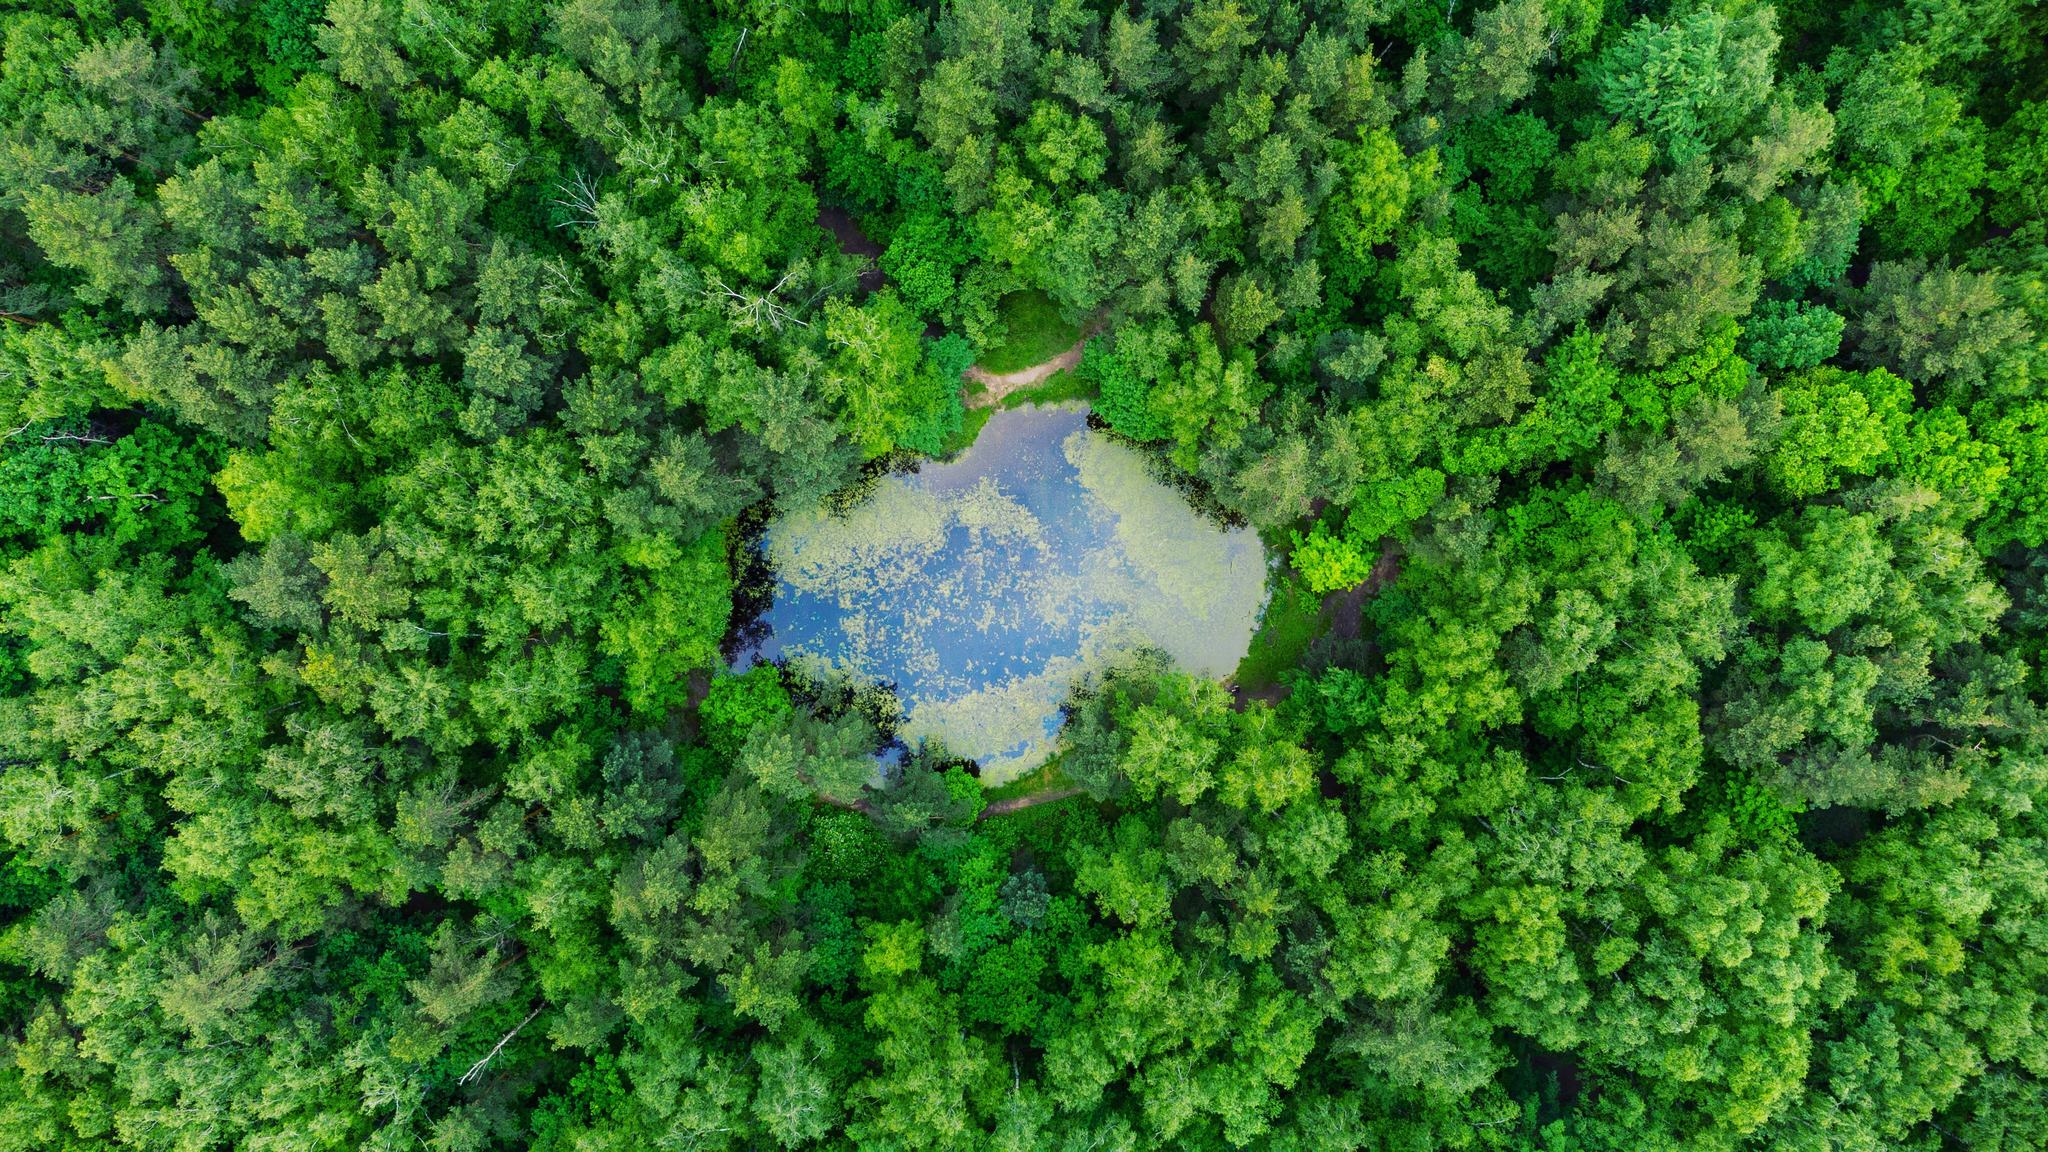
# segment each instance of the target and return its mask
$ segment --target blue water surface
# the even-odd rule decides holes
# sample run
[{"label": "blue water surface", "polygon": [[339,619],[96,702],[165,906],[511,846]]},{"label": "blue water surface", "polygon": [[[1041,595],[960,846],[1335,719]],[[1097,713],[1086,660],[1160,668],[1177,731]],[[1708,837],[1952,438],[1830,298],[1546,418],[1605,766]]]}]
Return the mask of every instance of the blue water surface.
[{"label": "blue water surface", "polygon": [[881,477],[851,508],[784,515],[770,526],[765,545],[778,578],[765,634],[747,657],[814,661],[893,687],[905,710],[901,732],[909,741],[940,740],[952,752],[978,760],[988,783],[1011,778],[1041,763],[1054,747],[1062,703],[1076,678],[1140,643],[1165,649],[1191,671],[1221,678],[1243,657],[1263,602],[1265,558],[1255,533],[1225,527],[1198,513],[1154,476],[1144,455],[1087,427],[1085,407],[1066,404],[995,412],[973,446],[953,461],[928,463],[914,473]]}]

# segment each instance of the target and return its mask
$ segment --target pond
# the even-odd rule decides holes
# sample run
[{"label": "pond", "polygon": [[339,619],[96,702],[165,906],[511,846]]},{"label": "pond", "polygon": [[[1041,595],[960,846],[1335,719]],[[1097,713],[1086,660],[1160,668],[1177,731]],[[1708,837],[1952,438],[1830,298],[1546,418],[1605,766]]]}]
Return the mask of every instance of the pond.
[{"label": "pond", "polygon": [[984,784],[999,784],[1039,767],[1055,748],[1062,706],[1076,679],[1137,645],[1163,649],[1186,671],[1221,679],[1233,672],[1254,634],[1265,593],[1266,557],[1256,532],[1219,525],[1154,476],[1148,457],[1087,425],[1087,409],[1078,404],[1001,410],[993,414],[973,445],[955,459],[880,478],[844,506],[783,514],[768,526],[764,547],[777,583],[761,634],[740,662],[780,658],[816,664],[893,687],[904,710],[897,734],[908,744],[932,740],[980,764]]}]

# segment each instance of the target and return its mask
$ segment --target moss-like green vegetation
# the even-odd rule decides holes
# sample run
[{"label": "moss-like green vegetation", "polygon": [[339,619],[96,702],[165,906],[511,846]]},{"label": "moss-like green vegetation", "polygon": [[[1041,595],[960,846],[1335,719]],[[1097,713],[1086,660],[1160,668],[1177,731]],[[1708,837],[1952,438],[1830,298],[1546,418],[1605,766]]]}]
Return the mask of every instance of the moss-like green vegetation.
[{"label": "moss-like green vegetation", "polygon": [[988,800],[993,803],[1024,798],[1062,790],[1074,786],[1074,781],[1066,775],[1061,765],[1061,759],[1057,754],[1033,771],[1007,782],[987,789]]},{"label": "moss-like green vegetation", "polygon": [[1080,329],[1062,317],[1059,307],[1045,293],[1035,290],[1008,294],[1000,301],[997,314],[1006,331],[1002,343],[981,352],[976,364],[985,371],[998,374],[1016,371],[1041,363],[1067,349],[1080,337]]},{"label": "moss-like green vegetation", "polygon": [[1297,666],[1309,645],[1329,628],[1330,621],[1323,609],[1322,599],[1311,592],[1294,572],[1285,569],[1275,577],[1269,601],[1251,645],[1237,669],[1234,682],[1247,693],[1264,693],[1279,685],[1283,673]]},{"label": "moss-like green vegetation", "polygon": [[1077,401],[1085,402],[1094,400],[1096,389],[1074,371],[1063,369],[1035,387],[1011,392],[1002,399],[1002,407],[1012,408],[1028,404],[1050,404]]}]

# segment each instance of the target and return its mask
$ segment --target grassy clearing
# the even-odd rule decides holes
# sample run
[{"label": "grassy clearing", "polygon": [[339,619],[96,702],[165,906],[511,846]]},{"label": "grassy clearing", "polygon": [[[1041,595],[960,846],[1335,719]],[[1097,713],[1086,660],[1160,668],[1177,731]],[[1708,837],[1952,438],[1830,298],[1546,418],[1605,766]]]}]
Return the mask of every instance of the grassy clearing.
[{"label": "grassy clearing", "polygon": [[1095,397],[1094,389],[1072,370],[1062,370],[1035,387],[1011,392],[1002,399],[1001,407],[1012,408],[1027,404],[1050,404],[1071,401],[1092,401]]},{"label": "grassy clearing", "polygon": [[1042,292],[1031,291],[1007,294],[998,304],[998,313],[1008,333],[1004,343],[983,352],[976,364],[991,374],[1001,374],[1020,370],[1042,362],[1071,346],[1080,336],[1079,328],[1063,320],[1056,305]]},{"label": "grassy clearing", "polygon": [[1263,691],[1277,685],[1282,673],[1297,666],[1310,644],[1328,628],[1329,622],[1322,610],[1322,600],[1311,592],[1290,569],[1282,569],[1275,579],[1275,585],[1261,624],[1235,674],[1235,682],[1249,692]]},{"label": "grassy clearing", "polygon": [[990,803],[1053,791],[1071,786],[1072,782],[1061,769],[1060,756],[1056,754],[1038,769],[1000,786],[986,790],[986,797]]}]

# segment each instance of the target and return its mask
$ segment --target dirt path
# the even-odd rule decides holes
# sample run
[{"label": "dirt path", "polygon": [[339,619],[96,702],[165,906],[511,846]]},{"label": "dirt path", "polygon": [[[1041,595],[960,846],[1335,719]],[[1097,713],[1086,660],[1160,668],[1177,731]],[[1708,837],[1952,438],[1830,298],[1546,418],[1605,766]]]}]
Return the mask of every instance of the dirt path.
[{"label": "dirt path", "polygon": [[1084,789],[1077,786],[1063,788],[1016,797],[990,803],[982,810],[977,819],[984,820],[1013,813],[1026,808],[1069,798],[1083,793]]},{"label": "dirt path", "polygon": [[1399,576],[1399,557],[1394,540],[1388,539],[1366,579],[1357,585],[1330,593],[1325,600],[1325,610],[1331,612],[1333,634],[1344,639],[1356,639],[1360,634],[1363,606],[1368,599],[1375,595]]},{"label": "dirt path", "polygon": [[[1031,807],[1059,801],[1083,794],[1085,790],[1078,786],[1070,786],[992,802],[985,806],[976,817],[977,821],[1008,815]],[[840,808],[869,815],[873,814],[875,808],[865,800],[849,800],[820,792],[814,797],[819,801]]]},{"label": "dirt path", "polygon": [[967,407],[997,407],[1009,394],[1038,385],[1060,371],[1075,368],[1080,362],[1091,333],[1084,333],[1072,346],[1048,360],[1013,372],[997,374],[990,373],[978,366],[968,368],[963,374],[964,380],[982,385],[983,390],[967,398]]},{"label": "dirt path", "polygon": [[1248,689],[1234,682],[1231,686],[1232,705],[1235,710],[1244,711],[1252,701],[1262,701],[1270,705],[1276,705],[1286,698],[1288,691],[1287,685],[1275,683],[1256,690]]}]

